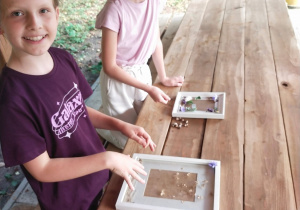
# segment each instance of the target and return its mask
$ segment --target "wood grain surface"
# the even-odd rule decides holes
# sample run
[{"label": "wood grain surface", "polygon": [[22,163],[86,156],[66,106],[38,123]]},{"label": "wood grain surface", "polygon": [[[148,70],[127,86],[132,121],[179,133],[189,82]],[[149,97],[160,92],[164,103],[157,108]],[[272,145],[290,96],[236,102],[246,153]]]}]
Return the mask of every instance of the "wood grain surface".
[{"label": "wood grain surface", "polygon": [[[294,32],[289,19],[285,2],[280,0],[221,0],[207,1],[192,0],[165,57],[165,64],[168,75],[185,75],[185,84],[181,88],[162,87],[157,79],[155,84],[172,97],[172,101],[166,105],[155,103],[151,98],[147,98],[136,124],[144,127],[157,144],[157,150],[153,153],[148,149],[141,148],[133,141],[129,140],[123,152],[130,155],[134,153],[159,154],[173,156],[220,160],[222,165],[221,172],[220,206],[222,210],[260,209],[265,210],[298,210],[300,203],[300,88],[300,55]],[[217,92],[226,92],[226,108],[225,119],[221,120],[211,119],[188,119],[190,126],[179,129],[170,125],[177,120],[171,117],[174,100],[178,91]],[[114,175],[112,180],[99,209],[113,209],[123,180]]]}]

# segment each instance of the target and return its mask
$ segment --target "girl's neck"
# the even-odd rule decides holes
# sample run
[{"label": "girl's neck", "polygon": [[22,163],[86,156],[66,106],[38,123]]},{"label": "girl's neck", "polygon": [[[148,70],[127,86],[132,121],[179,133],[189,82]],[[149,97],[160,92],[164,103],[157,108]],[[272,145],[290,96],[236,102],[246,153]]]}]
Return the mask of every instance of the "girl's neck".
[{"label": "girl's neck", "polygon": [[43,75],[47,74],[52,70],[54,65],[53,60],[49,52],[44,53],[43,55],[37,56],[33,56],[29,55],[25,56],[17,56],[13,51],[12,54],[7,64],[8,67],[22,73],[30,75]]}]

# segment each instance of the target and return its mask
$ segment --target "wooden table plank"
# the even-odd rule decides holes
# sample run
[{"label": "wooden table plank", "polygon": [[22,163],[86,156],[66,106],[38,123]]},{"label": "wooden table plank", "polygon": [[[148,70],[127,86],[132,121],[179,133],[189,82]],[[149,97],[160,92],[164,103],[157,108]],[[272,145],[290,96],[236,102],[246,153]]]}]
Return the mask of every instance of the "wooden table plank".
[{"label": "wooden table plank", "polygon": [[226,92],[226,111],[224,120],[207,120],[201,158],[206,159],[213,159],[221,161],[221,173],[220,206],[223,210],[238,210],[243,209],[243,154],[244,132],[244,36],[245,14],[245,0],[227,0],[225,13],[222,28],[222,33],[219,46],[212,91],[216,92],[221,91]]},{"label": "wooden table plank", "polygon": [[296,202],[298,209],[300,208],[300,133],[300,99],[300,55],[295,36],[294,31],[290,22],[287,8],[283,5],[285,2],[278,0],[266,0],[269,20],[271,38],[277,75],[277,83],[280,95],[281,103],[283,114],[285,131],[288,144],[290,162],[292,171]]},{"label": "wooden table plank", "polygon": [[[168,75],[185,75],[185,85],[181,88],[164,87],[157,83],[173,100],[167,105],[154,103],[151,97],[147,99],[136,124],[145,128],[157,144],[157,150],[153,153],[148,149],[143,149],[130,139],[124,150],[125,154],[139,153],[158,154],[221,160],[221,188],[220,205],[222,209],[234,210],[247,209],[285,209],[294,210],[299,202],[299,170],[300,155],[299,151],[300,143],[299,138],[300,126],[299,122],[300,110],[300,61],[299,52],[296,48],[295,37],[288,21],[284,1],[280,0],[223,0],[205,1],[193,0],[191,3],[165,58],[165,62]],[[175,97],[179,90],[184,91],[226,91],[226,111],[224,120],[189,119],[189,127],[178,129],[169,127],[172,121],[171,114]],[[99,209],[113,209],[123,180],[119,176],[113,175],[111,182]]]},{"label": "wooden table plank", "polygon": [[162,42],[164,47],[163,50],[163,54],[166,55],[173,40],[176,34],[184,16],[184,13],[180,13],[182,14],[174,14],[172,18],[171,19],[170,23],[168,25],[167,29],[164,34],[163,37]]},{"label": "wooden table plank", "polygon": [[258,0],[246,0],[246,7],[245,58],[245,95],[246,99],[245,108],[245,148],[244,197],[245,209],[270,209],[287,210],[296,209],[295,200],[289,161],[284,127],[283,122],[275,70],[272,46],[270,42],[270,35],[268,21],[268,15],[266,9],[266,2]]},{"label": "wooden table plank", "polygon": [[[209,1],[206,7],[201,26],[197,34],[197,40],[196,40],[191,54],[190,55],[188,66],[186,67],[185,82],[180,91],[187,91],[210,92],[212,88],[212,84],[218,49],[219,45],[219,39],[221,32],[225,6],[225,0],[215,0],[213,1]],[[189,127],[184,127],[179,130],[176,128],[171,128],[164,147],[163,155],[180,156],[184,157],[199,158],[201,154],[202,144],[206,120],[202,119],[189,119]],[[188,148],[193,148],[192,150]]]}]

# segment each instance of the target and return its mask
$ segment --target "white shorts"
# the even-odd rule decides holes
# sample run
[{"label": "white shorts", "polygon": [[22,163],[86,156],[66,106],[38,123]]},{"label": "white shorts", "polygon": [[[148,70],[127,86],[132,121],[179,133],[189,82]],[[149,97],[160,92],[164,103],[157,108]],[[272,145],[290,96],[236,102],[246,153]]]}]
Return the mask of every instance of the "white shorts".
[{"label": "white shorts", "polygon": [[[128,85],[111,78],[101,69],[100,78],[100,86],[101,90],[102,104],[99,110],[103,113],[108,115],[119,119],[129,123],[134,124],[141,109],[144,101],[148,94],[148,93],[140,89]],[[143,65],[125,66],[121,68],[131,76],[148,85],[152,85],[151,72],[147,64],[141,64]],[[108,141],[112,143],[116,146],[122,149],[124,148],[128,138],[121,133],[117,131],[110,131],[98,129],[98,133],[104,138]]]}]

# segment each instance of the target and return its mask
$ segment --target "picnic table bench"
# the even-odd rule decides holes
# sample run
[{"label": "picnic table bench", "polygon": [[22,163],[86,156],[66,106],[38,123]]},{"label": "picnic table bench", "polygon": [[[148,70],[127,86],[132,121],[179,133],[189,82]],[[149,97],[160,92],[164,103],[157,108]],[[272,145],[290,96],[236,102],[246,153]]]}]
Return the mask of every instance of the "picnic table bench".
[{"label": "picnic table bench", "polygon": [[[137,153],[196,158],[215,160],[221,160],[220,197],[220,209],[225,210],[258,209],[275,210],[293,210],[300,209],[300,69],[300,55],[295,36],[284,0],[192,0],[165,57],[165,63],[167,75],[182,75],[186,77],[183,87],[164,87],[156,80],[154,85],[158,86],[173,99],[166,105],[156,103],[148,96],[135,124],[144,127],[157,145],[156,151],[152,152],[148,149],[144,149],[137,144],[133,140],[129,139],[122,153],[131,155]],[[226,92],[226,108],[225,119],[189,119],[189,127],[178,129],[171,126],[174,119],[171,115],[176,95],[180,91],[213,92]],[[115,204],[123,182],[122,178],[114,173],[98,209],[115,209]]]}]

